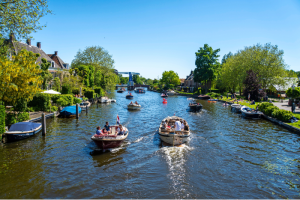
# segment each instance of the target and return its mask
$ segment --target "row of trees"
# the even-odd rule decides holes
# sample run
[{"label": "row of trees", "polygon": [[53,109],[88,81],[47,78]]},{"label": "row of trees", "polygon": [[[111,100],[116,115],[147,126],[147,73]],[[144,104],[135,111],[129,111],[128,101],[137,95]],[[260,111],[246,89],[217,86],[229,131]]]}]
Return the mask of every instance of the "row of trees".
[{"label": "row of trees", "polygon": [[[290,79],[294,79],[298,75],[293,71],[288,69],[288,67],[285,63],[283,58],[284,52],[278,49],[278,45],[267,44],[263,45],[259,44],[245,48],[245,49],[237,51],[234,55],[230,52],[224,55],[221,64],[218,60],[220,49],[214,49],[207,44],[200,48],[196,53],[196,68],[194,72],[194,81],[207,85],[208,80],[213,83],[220,89],[233,92],[237,90],[241,92],[246,88],[247,80],[245,83],[246,77],[252,76],[257,78],[260,89],[266,90],[268,88],[272,88],[272,85],[285,85]],[[206,87],[206,93],[208,88]]]}]

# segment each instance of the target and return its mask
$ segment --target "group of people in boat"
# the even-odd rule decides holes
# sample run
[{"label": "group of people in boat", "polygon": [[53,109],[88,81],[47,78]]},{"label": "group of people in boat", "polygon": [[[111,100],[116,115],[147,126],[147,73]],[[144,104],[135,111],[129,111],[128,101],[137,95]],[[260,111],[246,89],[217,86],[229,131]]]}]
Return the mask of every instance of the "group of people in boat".
[{"label": "group of people in boat", "polygon": [[[112,132],[111,128],[108,122],[105,123],[107,124],[105,124],[103,129],[102,130],[100,126],[99,125],[96,129],[98,130],[96,130],[96,134],[93,136],[97,137],[101,137],[106,136],[111,134]],[[116,127],[117,136],[118,135],[124,135],[125,131],[125,130],[120,123],[118,127]]]},{"label": "group of people in boat", "polygon": [[129,105],[135,105],[133,104],[138,105],[139,105],[137,101],[136,100],[134,104],[132,101],[131,101]]},{"label": "group of people in boat", "polygon": [[170,130],[171,128],[175,128],[175,131],[188,131],[189,129],[189,127],[186,121],[184,120],[179,120],[179,119],[175,121],[174,124],[174,125],[170,122],[166,120],[165,121],[163,125],[163,128],[167,129],[165,130]]}]

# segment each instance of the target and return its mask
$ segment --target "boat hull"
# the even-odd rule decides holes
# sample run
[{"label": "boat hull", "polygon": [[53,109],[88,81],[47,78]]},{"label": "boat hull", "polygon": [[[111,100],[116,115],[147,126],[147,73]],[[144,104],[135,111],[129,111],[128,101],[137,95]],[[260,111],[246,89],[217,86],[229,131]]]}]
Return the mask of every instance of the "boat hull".
[{"label": "boat hull", "polygon": [[126,96],[126,99],[133,99],[133,96]]},{"label": "boat hull", "polygon": [[202,107],[202,105],[198,105],[200,106],[189,106],[189,110],[192,112],[197,112],[201,111]]},{"label": "boat hull", "polygon": [[141,106],[134,106],[128,105],[128,110],[140,110],[141,108]]},{"label": "boat hull", "polygon": [[171,145],[179,145],[187,142],[189,137],[190,136],[178,136],[174,134],[170,134],[166,135],[161,133],[159,133],[160,139],[164,142]]},{"label": "boat hull", "polygon": [[125,91],[122,91],[118,90],[117,93],[123,93]]},{"label": "boat hull", "polygon": [[260,119],[262,114],[260,113],[253,113],[249,114],[244,112],[242,112],[242,116],[246,118],[256,119]]},{"label": "boat hull", "polygon": [[118,147],[122,144],[124,140],[118,141],[112,141],[114,140],[110,141],[100,141],[94,140],[95,143],[99,148],[104,149],[114,148]]},{"label": "boat hull", "polygon": [[21,133],[4,133],[3,136],[3,143],[12,142],[21,140],[26,139],[36,134],[40,131],[41,131],[42,127],[42,125],[36,130],[24,133],[20,132]]}]

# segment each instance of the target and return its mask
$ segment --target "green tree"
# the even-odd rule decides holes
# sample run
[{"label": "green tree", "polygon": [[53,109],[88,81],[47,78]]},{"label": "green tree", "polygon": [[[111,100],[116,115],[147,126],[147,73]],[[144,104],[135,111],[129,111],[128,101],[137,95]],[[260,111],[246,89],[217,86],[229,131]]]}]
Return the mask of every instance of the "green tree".
[{"label": "green tree", "polygon": [[229,53],[224,55],[221,62],[221,66],[224,62],[225,63],[227,62],[225,61],[233,55],[230,51]]},{"label": "green tree", "polygon": [[53,81],[53,85],[52,88],[56,91],[60,91],[61,85],[61,83],[59,77],[55,77]]},{"label": "green tree", "polygon": [[53,78],[53,76],[48,70],[51,64],[50,62],[46,62],[48,61],[44,58],[42,58],[41,68],[42,72],[41,75],[43,79],[43,81],[42,85],[43,89],[47,89],[47,86],[48,82],[52,80]]},{"label": "green tree", "polygon": [[300,97],[300,87],[295,87],[294,89],[290,88],[288,89],[286,93],[288,97],[290,97],[294,99],[295,98]]},{"label": "green tree", "polygon": [[173,87],[179,85],[180,85],[180,80],[178,74],[171,70],[172,71],[164,71],[162,75],[161,82],[162,85],[165,85],[166,89],[169,89],[170,88],[170,84],[174,85],[173,86]]},{"label": "green tree", "polygon": [[17,38],[28,38],[31,33],[42,29],[46,25],[40,25],[39,21],[41,17],[42,17],[52,12],[48,8],[48,0],[2,0],[0,3],[0,32],[4,37],[8,37],[9,33],[14,33]]},{"label": "green tree", "polygon": [[133,75],[133,82],[136,84],[143,84],[143,83],[140,79],[139,75]]},{"label": "green tree", "polygon": [[196,58],[195,65],[196,63],[196,68],[194,71],[194,80],[197,82],[204,82],[205,84],[205,91],[207,94],[208,87],[207,89],[207,85],[208,81],[212,81],[216,79],[220,64],[218,61],[218,57],[219,57],[218,53],[220,49],[213,50],[208,44],[205,44],[203,48],[201,46],[200,49],[194,54],[196,54]]}]

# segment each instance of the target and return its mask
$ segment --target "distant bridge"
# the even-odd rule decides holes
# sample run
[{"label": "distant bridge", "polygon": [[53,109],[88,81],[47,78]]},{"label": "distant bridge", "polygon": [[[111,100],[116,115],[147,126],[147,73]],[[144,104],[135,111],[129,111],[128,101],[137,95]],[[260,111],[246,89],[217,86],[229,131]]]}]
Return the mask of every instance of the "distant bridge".
[{"label": "distant bridge", "polygon": [[128,91],[129,90],[133,90],[137,87],[144,87],[148,89],[149,91],[150,85],[146,85],[136,84],[133,86],[131,86],[127,84],[122,84],[120,85],[116,85],[116,89],[118,90],[118,88],[122,87],[126,87]]}]

